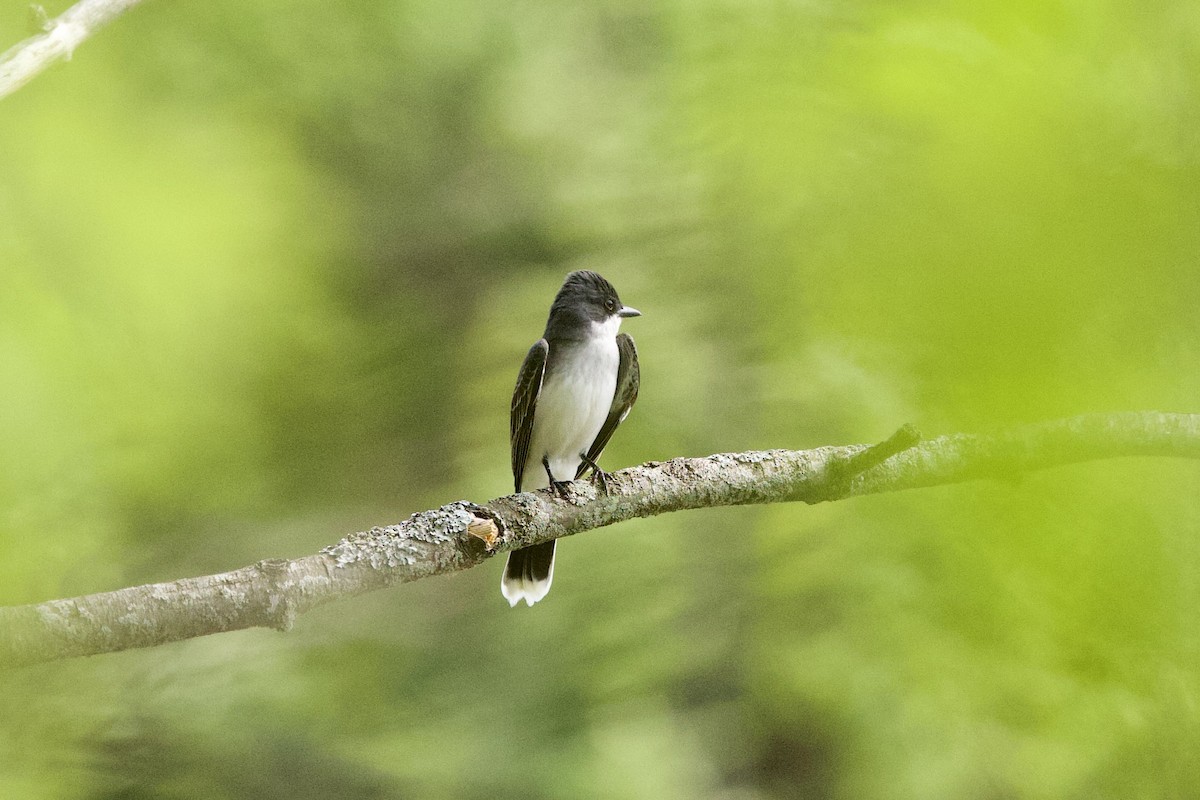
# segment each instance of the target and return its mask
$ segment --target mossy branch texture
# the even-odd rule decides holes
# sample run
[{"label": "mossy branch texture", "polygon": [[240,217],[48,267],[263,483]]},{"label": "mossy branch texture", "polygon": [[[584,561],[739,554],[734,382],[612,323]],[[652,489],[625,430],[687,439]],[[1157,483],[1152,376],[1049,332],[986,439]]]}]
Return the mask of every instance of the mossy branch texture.
[{"label": "mossy branch texture", "polygon": [[100,28],[141,1],[139,0],[82,0],[55,18],[42,20],[44,32],[16,44],[0,55],[0,98],[13,93],[57,60],[70,59],[75,49]]},{"label": "mossy branch texture", "polygon": [[401,523],[353,534],[315,554],[291,560],[267,560],[230,572],[29,605],[0,608],[0,665],[13,666],[149,646],[253,626],[288,630],[296,616],[322,604],[401,583],[473,567],[498,553],[633,519],[686,509],[796,501],[812,504],[857,496],[989,478],[1009,479],[1024,472],[1092,460],[1131,456],[1200,458],[1200,415],[1143,412],[1088,415],[1018,427],[992,434],[956,434],[923,441],[910,425],[877,445],[828,446],[810,450],[768,450],[654,461],[611,474],[606,494],[586,480],[572,483],[564,500],[545,490],[499,497],[484,506],[462,501],[415,514]]}]

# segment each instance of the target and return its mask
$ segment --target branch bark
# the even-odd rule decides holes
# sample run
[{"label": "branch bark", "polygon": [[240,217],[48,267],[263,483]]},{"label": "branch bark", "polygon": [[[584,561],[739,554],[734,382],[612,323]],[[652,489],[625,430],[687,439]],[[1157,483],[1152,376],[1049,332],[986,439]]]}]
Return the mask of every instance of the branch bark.
[{"label": "branch bark", "polygon": [[462,501],[416,514],[401,523],[353,534],[316,554],[290,560],[268,560],[230,572],[23,606],[0,608],[0,665],[13,666],[161,644],[208,634],[252,627],[290,628],[296,616],[322,604],[405,582],[473,567],[499,553],[635,518],[704,507],[798,501],[812,504],[851,497],[987,478],[1009,479],[1024,472],[1086,461],[1128,456],[1200,458],[1200,415],[1146,412],[1073,417],[985,435],[956,434],[922,442],[909,425],[878,445],[829,446],[805,451],[768,450],[656,461],[613,473],[605,495],[589,482],[573,482],[564,501],[547,490],[504,496],[482,506]]},{"label": "branch bark", "polygon": [[56,18],[46,20],[43,25],[45,32],[25,40],[10,48],[0,56],[0,99],[13,93],[58,59],[69,59],[78,46],[103,26],[142,0],[81,0]]}]

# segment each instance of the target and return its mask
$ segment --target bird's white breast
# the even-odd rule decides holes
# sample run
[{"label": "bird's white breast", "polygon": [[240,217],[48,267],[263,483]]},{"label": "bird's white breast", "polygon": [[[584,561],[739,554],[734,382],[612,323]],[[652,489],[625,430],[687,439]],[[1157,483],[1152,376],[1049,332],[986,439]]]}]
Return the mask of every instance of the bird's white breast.
[{"label": "bird's white breast", "polygon": [[546,376],[537,399],[529,453],[523,474],[522,490],[541,488],[549,485],[541,459],[547,457],[556,480],[572,480],[581,462],[580,454],[587,452],[607,417],[613,400],[620,357],[615,338],[619,319],[613,318],[617,325],[609,323],[595,325],[592,336],[585,340],[560,346],[564,351],[554,354],[555,368]]}]

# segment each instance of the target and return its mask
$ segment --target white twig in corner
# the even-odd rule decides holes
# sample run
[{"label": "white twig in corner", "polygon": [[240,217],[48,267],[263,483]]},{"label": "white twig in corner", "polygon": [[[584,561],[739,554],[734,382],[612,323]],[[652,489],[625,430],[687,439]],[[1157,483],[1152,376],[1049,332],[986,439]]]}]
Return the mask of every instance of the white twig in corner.
[{"label": "white twig in corner", "polygon": [[46,21],[44,25],[45,32],[20,42],[0,55],[0,99],[13,93],[58,59],[69,59],[78,46],[100,28],[142,0],[81,0],[57,17]]}]

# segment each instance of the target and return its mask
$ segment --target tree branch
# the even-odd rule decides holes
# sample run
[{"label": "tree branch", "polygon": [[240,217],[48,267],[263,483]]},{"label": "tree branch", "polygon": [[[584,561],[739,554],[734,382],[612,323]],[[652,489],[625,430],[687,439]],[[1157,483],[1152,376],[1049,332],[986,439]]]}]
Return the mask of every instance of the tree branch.
[{"label": "tree branch", "polygon": [[69,59],[76,47],[107,23],[142,0],[81,0],[56,18],[46,20],[43,25],[45,32],[20,42],[0,55],[0,99],[14,92],[58,59]]},{"label": "tree branch", "polygon": [[1200,415],[1149,412],[1083,416],[1025,426],[990,435],[950,435],[923,442],[909,425],[881,444],[733,453],[649,463],[612,473],[606,494],[585,481],[571,484],[565,501],[547,490],[503,496],[483,506],[461,501],[414,515],[404,522],[350,535],[319,553],[291,560],[268,560],[230,572],[29,605],[0,608],[0,664],[11,666],[161,644],[213,633],[252,627],[289,628],[296,616],[325,603],[404,582],[472,567],[499,553],[639,517],[705,507],[796,501],[812,504],[850,497],[986,478],[1008,479],[1023,472],[1091,460],[1128,456],[1200,457]]}]

